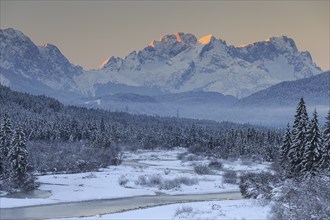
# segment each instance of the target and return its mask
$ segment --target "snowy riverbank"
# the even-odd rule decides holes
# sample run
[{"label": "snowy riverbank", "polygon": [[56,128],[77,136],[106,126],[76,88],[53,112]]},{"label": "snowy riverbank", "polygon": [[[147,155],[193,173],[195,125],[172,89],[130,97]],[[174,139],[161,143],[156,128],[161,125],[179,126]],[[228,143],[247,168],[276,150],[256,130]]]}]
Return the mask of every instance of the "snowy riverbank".
[{"label": "snowy riverbank", "polygon": [[[238,184],[224,183],[223,174],[226,170],[233,170],[239,173],[243,170],[258,172],[262,170],[269,169],[269,164],[265,163],[261,164],[243,161],[230,161],[222,160],[223,169],[215,170],[208,174],[204,175],[195,174],[194,167],[203,164],[207,164],[211,161],[201,157],[195,157],[193,161],[185,160],[182,161],[178,159],[178,155],[184,153],[185,149],[178,149],[171,151],[158,150],[150,151],[125,152],[123,164],[116,166],[111,166],[94,172],[71,174],[62,174],[38,176],[38,180],[41,184],[39,190],[50,193],[47,198],[15,198],[1,197],[1,208],[8,208],[70,202],[74,202],[94,200],[111,199],[140,196],[149,195],[179,195],[200,194],[234,192],[239,192]],[[237,205],[248,207],[251,201],[245,200],[237,200]],[[226,208],[235,207],[235,201],[228,203],[221,202]],[[218,202],[205,202],[201,207],[207,207],[211,204],[219,205]],[[202,213],[199,209],[193,208],[196,216]],[[157,208],[164,209],[165,205],[161,207],[150,208],[150,212]],[[175,209],[180,205],[170,205],[171,209]],[[197,203],[190,204],[195,207]],[[211,209],[210,216],[214,214]],[[149,213],[148,208],[144,212]],[[261,210],[266,210],[262,206]],[[220,212],[226,212],[225,209]]]}]

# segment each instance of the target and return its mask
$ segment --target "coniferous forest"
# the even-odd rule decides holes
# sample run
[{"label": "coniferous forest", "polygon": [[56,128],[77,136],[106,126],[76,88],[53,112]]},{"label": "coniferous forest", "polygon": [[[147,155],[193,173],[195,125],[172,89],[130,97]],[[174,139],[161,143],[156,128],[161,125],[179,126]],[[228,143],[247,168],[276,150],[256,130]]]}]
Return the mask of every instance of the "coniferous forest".
[{"label": "coniferous forest", "polygon": [[247,198],[265,198],[273,201],[272,212],[272,219],[307,219],[312,214],[318,219],[326,219],[330,214],[329,204],[330,142],[330,111],[323,126],[319,124],[317,111],[309,118],[303,97],[298,104],[292,127],[288,124],[286,129],[278,129],[226,122],[218,122],[171,117],[134,115],[123,112],[115,112],[71,106],[65,106],[56,100],[45,96],[35,96],[24,93],[15,92],[6,87],[0,86],[0,113],[1,121],[0,134],[1,160],[0,167],[1,189],[10,192],[35,189],[38,185],[33,175],[95,171],[100,168],[122,163],[122,150],[152,149],[162,149],[169,150],[179,147],[186,148],[189,152],[202,155],[206,157],[228,159],[248,158],[271,162],[274,172],[251,173],[243,173],[240,177],[240,189],[243,196]]},{"label": "coniferous forest", "polygon": [[[0,96],[1,135],[1,155],[3,164],[10,164],[11,160],[8,153],[15,143],[15,136],[18,131],[22,136],[22,149],[25,153],[26,169],[32,172],[41,173],[71,173],[95,170],[103,166],[121,164],[121,149],[148,149],[161,148],[170,150],[176,147],[183,147],[194,153],[202,153],[206,155],[221,158],[230,158],[249,157],[261,159],[265,161],[273,161],[277,154],[282,141],[283,131],[279,129],[270,129],[248,125],[244,125],[227,122],[218,123],[212,121],[187,119],[174,117],[167,117],[132,115],[122,112],[115,112],[71,106],[65,106],[56,100],[45,96],[33,96],[28,94],[12,91],[8,88],[1,86]],[[9,166],[2,165],[2,173],[8,173]],[[2,175],[4,179],[7,175]]]},{"label": "coniferous forest", "polygon": [[330,123],[330,110],[326,118],[326,123],[323,128],[319,125],[316,108],[310,120],[308,116],[305,103],[302,97],[297,107],[292,128],[288,125],[284,136],[283,143],[280,148],[279,164],[280,164],[277,175],[277,181],[269,181],[278,186],[273,191],[277,192],[271,197],[275,202],[272,208],[272,219],[328,219],[330,215]]},{"label": "coniferous forest", "polygon": [[330,117],[330,110],[326,118],[326,123],[323,127],[319,125],[317,112],[315,109],[310,120],[304,100],[302,97],[296,109],[292,128],[289,123],[284,134],[283,141],[279,149],[279,153],[274,162],[274,173],[264,172],[260,174],[248,173],[241,176],[240,181],[240,189],[243,196],[247,198],[266,198],[273,201],[271,214],[272,219],[328,219],[330,215]]}]

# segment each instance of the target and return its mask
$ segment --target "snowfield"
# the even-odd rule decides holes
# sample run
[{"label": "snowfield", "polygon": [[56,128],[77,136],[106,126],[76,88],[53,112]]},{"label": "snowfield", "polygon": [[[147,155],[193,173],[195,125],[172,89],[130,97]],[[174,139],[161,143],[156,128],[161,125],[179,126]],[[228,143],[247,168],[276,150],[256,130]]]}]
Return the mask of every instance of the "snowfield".
[{"label": "snowfield", "polygon": [[[205,175],[196,174],[194,170],[194,166],[202,164],[208,164],[209,160],[196,156],[194,161],[182,161],[177,159],[179,154],[185,153],[185,149],[177,149],[172,151],[156,150],[151,151],[139,150],[136,152],[125,152],[123,156],[123,163],[118,166],[111,166],[107,168],[103,168],[96,172],[81,173],[73,174],[59,174],[38,176],[38,182],[40,182],[39,190],[49,195],[44,198],[13,198],[2,197],[0,207],[7,208],[59,203],[120,198],[147,195],[179,195],[200,194],[234,192],[239,192],[238,185],[225,183],[222,175],[225,170],[235,170],[239,173],[245,170],[258,172],[269,168],[269,164],[265,163],[259,164],[250,163],[239,161],[222,161],[224,169],[220,170],[212,170],[212,173]],[[208,218],[213,219],[214,216],[223,216],[223,218],[233,218],[230,216],[235,216],[235,210],[240,209],[239,216],[249,217],[248,209],[255,214],[250,218],[264,218],[268,209],[257,204],[253,201],[245,200],[237,200],[233,201],[217,201],[188,204],[194,209],[191,213],[183,213],[179,215],[172,216],[176,209],[182,206],[178,204],[151,208],[103,216],[104,219],[128,219],[133,217],[141,216],[141,219],[155,219],[158,212],[165,213],[161,218],[169,219],[170,218]]]}]

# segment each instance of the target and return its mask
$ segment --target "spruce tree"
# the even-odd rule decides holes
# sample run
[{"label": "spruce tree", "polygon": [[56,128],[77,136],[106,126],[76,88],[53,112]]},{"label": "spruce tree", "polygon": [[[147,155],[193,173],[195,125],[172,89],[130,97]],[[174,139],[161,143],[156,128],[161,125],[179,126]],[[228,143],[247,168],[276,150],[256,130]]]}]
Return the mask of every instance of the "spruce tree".
[{"label": "spruce tree", "polygon": [[308,176],[315,176],[319,172],[321,167],[322,167],[324,160],[322,160],[322,154],[323,142],[321,134],[319,127],[318,119],[316,109],[313,114],[313,118],[311,120],[310,125],[308,129],[307,136],[307,142],[305,146],[305,150],[303,156],[301,165],[302,169],[302,171],[301,175]]},{"label": "spruce tree", "polygon": [[8,176],[8,174],[9,164],[7,159],[10,147],[12,136],[11,121],[8,115],[5,113],[2,119],[0,130],[0,178],[7,178]]},{"label": "spruce tree", "polygon": [[326,170],[330,171],[330,109],[326,118],[325,128],[323,134],[323,141],[324,139],[323,149],[322,162],[323,168],[328,169]]},{"label": "spruce tree", "polygon": [[106,128],[105,123],[103,117],[102,118],[100,124],[100,131],[101,133],[105,133],[106,132]]},{"label": "spruce tree", "polygon": [[10,162],[10,173],[9,177],[10,181],[10,184],[13,189],[23,189],[25,186],[29,178],[29,176],[27,172],[27,159],[28,155],[25,135],[20,125],[15,131],[12,139],[11,146],[10,150],[8,154],[8,159]]},{"label": "spruce tree", "polygon": [[303,97],[302,97],[297,107],[295,117],[292,133],[292,143],[291,147],[289,151],[290,164],[289,171],[289,176],[292,177],[298,177],[300,176],[302,167],[301,166],[303,155],[305,150],[305,146],[307,141],[306,138],[308,122],[308,116],[305,104]]},{"label": "spruce tree", "polygon": [[288,123],[287,128],[284,136],[284,140],[283,143],[280,147],[280,164],[283,171],[282,174],[285,176],[283,177],[287,177],[288,173],[289,165],[290,165],[289,161],[290,162],[288,157],[289,151],[292,145],[291,136],[290,126]]}]

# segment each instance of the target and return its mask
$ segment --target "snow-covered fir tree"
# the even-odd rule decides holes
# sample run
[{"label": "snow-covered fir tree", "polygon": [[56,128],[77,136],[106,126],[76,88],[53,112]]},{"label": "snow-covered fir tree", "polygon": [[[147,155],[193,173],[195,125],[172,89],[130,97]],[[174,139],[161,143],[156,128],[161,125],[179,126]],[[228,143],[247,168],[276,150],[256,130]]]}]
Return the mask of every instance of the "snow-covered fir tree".
[{"label": "snow-covered fir tree", "polygon": [[307,134],[307,141],[305,145],[305,149],[302,160],[301,165],[302,169],[301,171],[301,175],[308,176],[316,176],[317,174],[320,170],[323,165],[324,160],[322,160],[323,152],[322,153],[323,146],[323,142],[321,134],[319,127],[318,119],[316,110],[315,110],[308,129]]},{"label": "snow-covered fir tree", "polygon": [[323,132],[323,138],[324,142],[323,147],[323,155],[322,160],[323,168],[328,170],[330,173],[330,109],[326,118],[325,128]]},{"label": "snow-covered fir tree", "polygon": [[27,159],[28,155],[25,135],[20,125],[19,127],[15,130],[11,143],[11,147],[8,154],[8,159],[10,162],[10,167],[9,171],[10,171],[9,179],[10,185],[12,189],[24,189],[29,179],[29,176],[27,172]]},{"label": "snow-covered fir tree", "polygon": [[10,145],[12,137],[11,121],[8,115],[8,114],[5,113],[2,119],[0,130],[0,179],[3,178],[3,179],[8,177],[8,172],[9,166],[8,159],[7,159],[10,148]]},{"label": "snow-covered fir tree", "polygon": [[289,171],[290,172],[289,176],[292,177],[299,177],[300,174],[302,169],[302,160],[305,149],[305,146],[307,141],[306,137],[307,133],[308,121],[309,121],[304,99],[302,97],[297,107],[295,117],[292,133],[292,143],[291,147],[289,151],[290,164]]},{"label": "snow-covered fir tree", "polygon": [[284,137],[283,143],[280,147],[280,164],[283,171],[283,173],[282,173],[284,177],[287,177],[288,173],[289,165],[289,160],[288,156],[290,148],[291,148],[292,144],[291,135],[290,126],[288,123],[287,128]]}]

